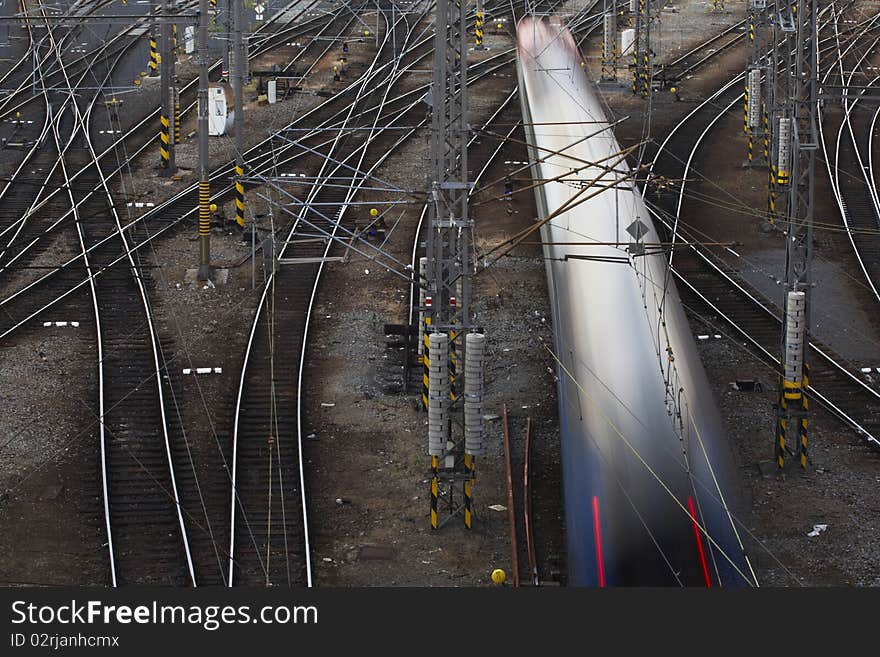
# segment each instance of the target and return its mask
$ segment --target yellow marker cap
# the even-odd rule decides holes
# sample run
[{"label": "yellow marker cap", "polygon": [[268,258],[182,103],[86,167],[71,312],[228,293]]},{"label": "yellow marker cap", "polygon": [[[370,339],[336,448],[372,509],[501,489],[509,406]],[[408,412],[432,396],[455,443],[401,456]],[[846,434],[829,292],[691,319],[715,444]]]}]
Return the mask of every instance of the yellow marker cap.
[{"label": "yellow marker cap", "polygon": [[210,212],[216,212],[217,210],[218,209],[216,204],[212,203],[211,203],[209,207]]},{"label": "yellow marker cap", "polygon": [[370,216],[374,217],[378,216],[379,213],[377,209],[376,208],[372,208],[370,211]]},{"label": "yellow marker cap", "polygon": [[492,582],[497,585],[503,584],[506,580],[506,572],[502,569],[494,569],[491,575]]}]

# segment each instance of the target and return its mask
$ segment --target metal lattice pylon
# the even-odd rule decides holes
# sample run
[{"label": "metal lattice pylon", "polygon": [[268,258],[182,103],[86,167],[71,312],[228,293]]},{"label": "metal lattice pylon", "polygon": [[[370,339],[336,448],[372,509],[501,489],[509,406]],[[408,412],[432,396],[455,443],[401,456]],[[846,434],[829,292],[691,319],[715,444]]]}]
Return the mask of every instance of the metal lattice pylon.
[{"label": "metal lattice pylon", "polygon": [[772,59],[768,54],[772,24],[771,15],[767,5],[767,0],[749,0],[748,17],[748,34],[749,46],[747,52],[744,103],[744,130],[748,137],[748,164],[764,166],[768,163],[770,151],[770,110],[773,106]]},{"label": "metal lattice pylon", "polygon": [[617,50],[617,44],[618,36],[617,23],[618,19],[617,0],[603,0],[603,38],[602,61],[602,80],[611,81],[616,80]]},{"label": "metal lattice pylon", "polygon": [[[432,527],[438,527],[438,502],[444,498],[451,514],[463,511],[466,525],[470,526],[470,516],[474,461],[470,454],[465,455],[463,388],[466,334],[472,330],[471,307],[471,279],[473,271],[472,236],[473,224],[468,214],[468,196],[471,186],[468,180],[467,147],[469,128],[467,121],[467,18],[464,4],[450,0],[438,0],[436,8],[436,27],[433,82],[431,95],[432,117],[430,220],[426,243],[426,333],[448,336],[449,348],[438,352],[448,356],[448,363],[439,364],[429,358],[428,369],[442,368],[449,375],[448,400],[438,398],[436,391],[429,395],[429,430],[434,431],[429,447],[433,473],[431,489]],[[452,502],[455,481],[464,482],[463,505],[457,506]],[[442,431],[447,440],[438,440],[437,431]],[[436,419],[442,416],[442,426]]]},{"label": "metal lattice pylon", "polygon": [[792,12],[779,18],[784,22],[793,25],[794,30],[786,30],[788,38],[784,48],[793,54],[793,66],[788,70],[790,93],[786,115],[791,117],[791,181],[788,191],[788,203],[786,217],[786,298],[783,305],[787,312],[783,322],[782,351],[783,374],[781,378],[775,451],[778,468],[783,468],[786,454],[786,435],[796,435],[792,428],[797,427],[797,445],[796,454],[802,468],[807,466],[808,390],[808,369],[813,223],[814,173],[818,142],[817,115],[818,55],[817,0],[798,0],[797,4],[783,10]]},{"label": "metal lattice pylon", "polygon": [[632,78],[632,94],[640,94],[647,99],[651,91],[652,65],[651,36],[651,26],[653,18],[653,0],[631,0],[630,4],[633,17],[634,32]]}]

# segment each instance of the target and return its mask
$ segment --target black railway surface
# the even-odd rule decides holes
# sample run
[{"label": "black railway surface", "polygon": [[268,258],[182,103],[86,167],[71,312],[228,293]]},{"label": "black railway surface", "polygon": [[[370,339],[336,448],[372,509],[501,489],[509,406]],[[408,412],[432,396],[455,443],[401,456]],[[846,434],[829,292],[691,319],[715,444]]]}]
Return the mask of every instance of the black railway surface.
[{"label": "black railway surface", "polygon": [[[118,584],[145,584],[184,585],[188,583],[186,562],[169,469],[164,432],[163,407],[160,401],[154,365],[154,346],[147,315],[135,281],[137,275],[148,287],[152,282],[143,270],[133,271],[127,261],[111,264],[124,249],[116,225],[105,201],[96,195],[81,206],[79,225],[87,248],[104,241],[89,257],[91,271],[103,270],[95,282],[103,352],[103,370],[109,511]],[[70,158],[71,165],[86,165],[85,158]],[[86,179],[97,184],[97,174]]]}]

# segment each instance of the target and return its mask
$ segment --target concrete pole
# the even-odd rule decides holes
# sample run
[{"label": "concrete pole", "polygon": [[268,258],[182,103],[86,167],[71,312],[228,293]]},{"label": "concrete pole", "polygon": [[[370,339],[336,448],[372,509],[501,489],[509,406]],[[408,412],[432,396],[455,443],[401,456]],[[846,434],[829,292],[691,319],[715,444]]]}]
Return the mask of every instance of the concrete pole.
[{"label": "concrete pole", "polygon": [[[174,113],[174,83],[173,76],[174,72],[171,42],[172,38],[172,25],[169,20],[161,23],[160,88],[161,92],[160,133],[160,145],[161,175],[170,176],[176,172],[174,145],[172,137],[172,125]],[[174,0],[162,0],[162,13],[167,17],[172,11]]]},{"label": "concrete pole", "polygon": [[210,257],[210,206],[208,135],[208,0],[199,0],[198,49],[199,79],[198,101],[199,169],[199,222],[198,226],[200,247],[200,254],[198,280],[208,280],[211,274]]},{"label": "concrete pole", "polygon": [[232,78],[234,94],[234,122],[236,161],[235,199],[236,211],[236,222],[242,230],[245,224],[244,215],[244,188],[240,178],[244,173],[244,160],[243,155],[244,147],[243,94],[245,58],[245,54],[242,35],[244,19],[244,0],[232,0],[234,7],[233,32],[234,70]]}]

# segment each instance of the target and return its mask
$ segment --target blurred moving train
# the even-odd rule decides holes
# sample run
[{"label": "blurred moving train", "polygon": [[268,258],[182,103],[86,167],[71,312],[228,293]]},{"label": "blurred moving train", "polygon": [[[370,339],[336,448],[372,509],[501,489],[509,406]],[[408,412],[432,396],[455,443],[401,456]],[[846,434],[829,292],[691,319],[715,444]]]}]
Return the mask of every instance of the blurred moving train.
[{"label": "blurred moving train", "polygon": [[583,66],[574,37],[560,21],[525,17],[517,27],[519,89],[531,167],[535,188],[554,324],[563,469],[569,584],[581,586],[734,586],[758,584],[742,542],[743,527],[736,519],[738,479],[717,408],[654,225]]}]

